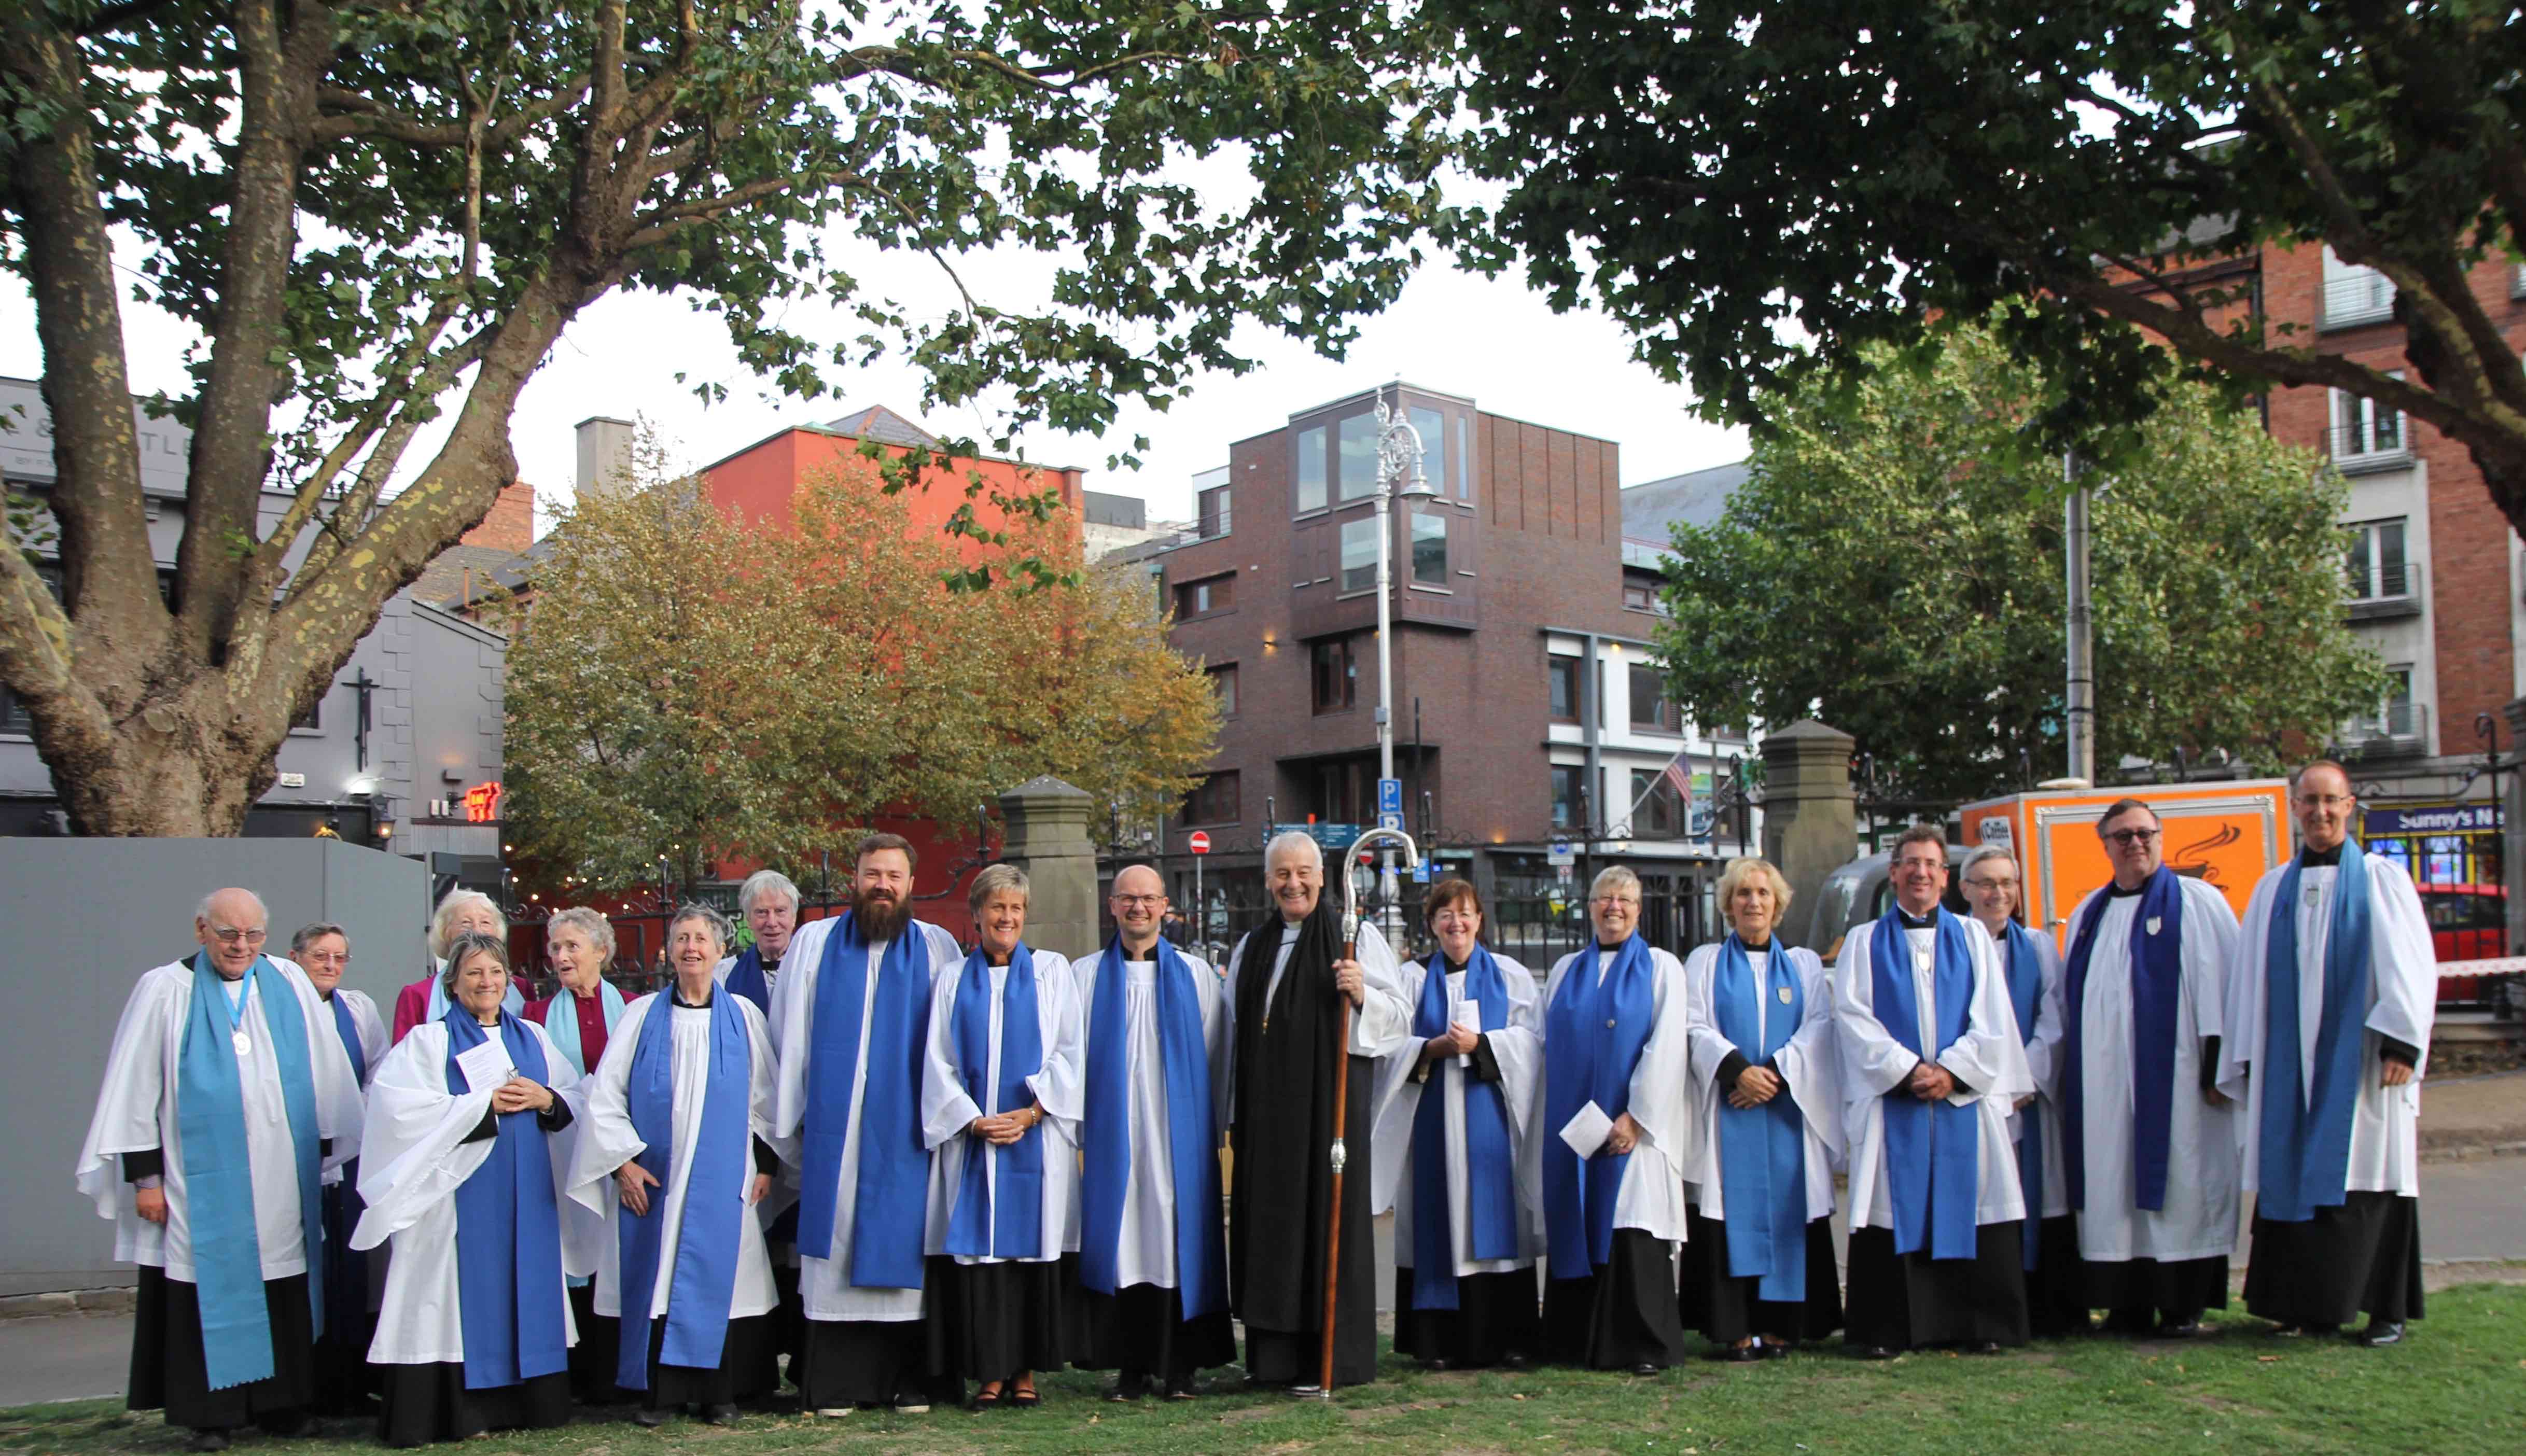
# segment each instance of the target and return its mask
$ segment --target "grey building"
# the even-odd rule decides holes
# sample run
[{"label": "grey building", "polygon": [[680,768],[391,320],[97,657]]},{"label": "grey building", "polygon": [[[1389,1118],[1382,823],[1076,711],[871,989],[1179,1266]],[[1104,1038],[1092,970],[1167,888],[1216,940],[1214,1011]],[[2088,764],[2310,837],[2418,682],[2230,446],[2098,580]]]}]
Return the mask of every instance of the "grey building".
[{"label": "grey building", "polygon": [[[498,802],[502,770],[504,636],[429,603],[436,575],[388,600],[375,628],[362,640],[309,717],[293,728],[278,756],[278,778],[248,815],[245,834],[256,837],[311,837],[329,825],[342,838],[430,860],[438,875],[496,884],[501,850]],[[163,580],[171,578],[184,521],[190,430],[136,404],[148,527]],[[64,830],[58,796],[32,742],[23,709],[0,687],[0,835],[40,835]],[[0,377],[0,471],[11,493],[41,501],[54,481],[49,411],[34,380]],[[262,522],[268,529],[287,508],[288,495],[267,491]],[[478,542],[450,552],[505,547],[510,555],[526,543]],[[496,516],[513,534],[517,516],[506,499]]]}]

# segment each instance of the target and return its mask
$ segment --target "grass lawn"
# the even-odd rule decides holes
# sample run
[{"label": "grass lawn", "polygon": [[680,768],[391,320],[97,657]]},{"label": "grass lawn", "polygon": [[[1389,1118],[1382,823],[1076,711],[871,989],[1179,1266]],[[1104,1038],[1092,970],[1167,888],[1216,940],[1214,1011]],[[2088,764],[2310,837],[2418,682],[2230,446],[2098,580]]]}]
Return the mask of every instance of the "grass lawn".
[{"label": "grass lawn", "polygon": [[[805,1450],[969,1452],[1616,1451],[1663,1456],[1795,1452],[1928,1453],[2040,1452],[2051,1456],[2243,1452],[2471,1453],[2526,1450],[2526,1286],[2471,1285],[2435,1292],[2410,1343],[2387,1351],[2270,1339],[2239,1312],[2199,1342],[2141,1344],[2103,1338],[2046,1343],[1986,1359],[1928,1354],[1868,1366],[1828,1351],[1773,1365],[1736,1366],[1696,1361],[1654,1380],[1563,1371],[1432,1375],[1389,1355],[1379,1384],[1342,1392],[1330,1405],[1238,1391],[1233,1371],[1215,1381],[1228,1393],[1186,1404],[1108,1405],[1095,1398],[1104,1378],[1080,1372],[1044,1380],[1045,1406],[1031,1413],[938,1411],[922,1418],[864,1413],[836,1423],[756,1413],[726,1431],[680,1420],[653,1433],[620,1421],[585,1421],[557,1432],[496,1433],[464,1449],[476,1456],[617,1456],[661,1447],[680,1456],[770,1456]],[[0,1450],[68,1453],[177,1453],[185,1433],[104,1401],[0,1410]],[[311,1439],[240,1438],[237,1456],[314,1456],[375,1439],[369,1422],[331,1422]]]}]

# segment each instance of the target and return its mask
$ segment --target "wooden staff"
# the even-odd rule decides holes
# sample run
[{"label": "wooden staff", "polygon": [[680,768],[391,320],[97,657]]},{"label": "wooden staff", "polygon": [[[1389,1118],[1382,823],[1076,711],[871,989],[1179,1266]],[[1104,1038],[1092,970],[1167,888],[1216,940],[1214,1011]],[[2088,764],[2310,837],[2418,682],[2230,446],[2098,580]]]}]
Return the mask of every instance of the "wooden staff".
[{"label": "wooden staff", "polygon": [[[1353,1006],[1349,995],[1338,993],[1337,1079],[1330,1150],[1331,1197],[1323,1306],[1320,1381],[1314,1388],[1297,1387],[1303,1393],[1329,1398],[1334,1388],[1334,1365],[1344,1172],[1349,1035]],[[1344,874],[1343,961],[1355,961],[1359,921],[1354,867],[1363,847],[1380,838],[1398,841],[1407,869],[1418,865],[1417,849],[1409,835],[1398,829],[1380,828],[1363,832],[1341,855]]]}]

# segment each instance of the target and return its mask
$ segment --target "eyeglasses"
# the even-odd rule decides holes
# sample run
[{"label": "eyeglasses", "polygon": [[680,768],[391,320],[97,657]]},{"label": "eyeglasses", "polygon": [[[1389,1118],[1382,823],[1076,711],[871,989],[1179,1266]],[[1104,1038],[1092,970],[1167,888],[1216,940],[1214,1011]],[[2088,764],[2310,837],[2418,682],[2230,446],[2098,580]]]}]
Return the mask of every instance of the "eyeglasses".
[{"label": "eyeglasses", "polygon": [[2103,838],[2121,847],[2128,847],[2138,844],[2145,844],[2159,837],[2162,830],[2154,828],[2136,828],[2115,830],[2105,833]]},{"label": "eyeglasses", "polygon": [[269,935],[265,929],[236,929],[213,925],[210,929],[215,936],[223,943],[228,945],[257,945],[265,943]]},{"label": "eyeglasses", "polygon": [[1969,878],[1963,882],[1970,888],[1993,889],[2007,889],[2014,890],[2021,882],[2015,879],[1977,879]]},{"label": "eyeglasses", "polygon": [[1122,909],[1137,909],[1154,908],[1164,903],[1166,897],[1162,895],[1118,895],[1111,897],[1114,904]]},{"label": "eyeglasses", "polygon": [[310,951],[297,957],[302,966],[347,966],[351,960],[351,955],[347,952],[333,953]]},{"label": "eyeglasses", "polygon": [[2307,809],[2347,808],[2354,801],[2353,796],[2337,794],[2300,794],[2296,801],[2299,807]]},{"label": "eyeglasses", "polygon": [[1590,902],[1591,906],[1606,908],[1621,906],[1636,907],[1641,903],[1637,897],[1602,896],[1593,898]]}]

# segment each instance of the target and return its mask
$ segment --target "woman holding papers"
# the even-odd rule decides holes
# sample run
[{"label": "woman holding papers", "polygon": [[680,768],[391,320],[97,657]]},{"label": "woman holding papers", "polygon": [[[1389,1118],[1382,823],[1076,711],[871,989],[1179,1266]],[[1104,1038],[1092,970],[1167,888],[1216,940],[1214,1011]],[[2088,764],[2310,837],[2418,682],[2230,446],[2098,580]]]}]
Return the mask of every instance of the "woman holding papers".
[{"label": "woman holding papers", "polygon": [[568,1213],[561,1191],[584,1111],[577,1075],[539,1027],[502,1009],[510,979],[504,943],[491,935],[468,932],[450,942],[440,989],[450,1007],[440,1020],[419,1024],[380,1063],[370,1092],[360,1192],[367,1205],[351,1242],[364,1250],[392,1238],[392,1253],[370,1360],[381,1368],[381,1439],[395,1447],[470,1437],[491,1430],[561,1426],[571,1419],[568,1355],[576,1333],[565,1286],[565,1270],[584,1270],[592,1255],[585,1223]]},{"label": "woman holding papers", "polygon": [[1482,944],[1482,897],[1470,881],[1451,878],[1433,886],[1424,905],[1425,921],[1440,943],[1436,955],[1401,968],[1402,991],[1414,1009],[1412,1041],[1379,1065],[1379,1119],[1373,1140],[1378,1208],[1394,1211],[1396,1347],[1434,1369],[1502,1364],[1521,1368],[1541,1335],[1533,1265],[1541,1243],[1539,1222],[1522,1189],[1517,1150],[1535,1138],[1534,1094],[1541,1070],[1541,1006],[1530,972]]},{"label": "woman holding papers", "polygon": [[1634,872],[1616,865],[1599,874],[1591,888],[1590,911],[1597,942],[1556,963],[1545,991],[1543,1096],[1537,1147],[1549,1265],[1543,1312],[1545,1343],[1559,1361],[1650,1376],[1680,1359],[1682,1343],[1673,1269],[1674,1246],[1686,1236],[1681,1172],[1690,1159],[1690,1126],[1683,1117],[1689,1048],[1683,968],[1669,952],[1651,948],[1638,932],[1642,890]]},{"label": "woman holding papers", "polygon": [[1832,992],[1826,971],[1813,951],[1787,946],[1773,931],[1791,902],[1791,888],[1770,862],[1743,857],[1726,868],[1716,891],[1732,930],[1722,941],[1695,949],[1685,964],[1691,1053],[1689,1107],[1693,1152],[1687,1162],[1690,1243],[1682,1265],[1682,1316],[1737,1362],[1781,1357],[1798,1340],[1827,1336],[1843,1323],[1833,1235],[1834,1173],[1843,1138]]}]

